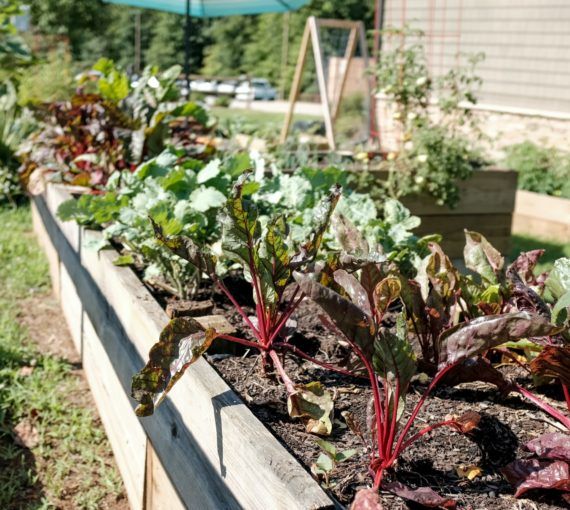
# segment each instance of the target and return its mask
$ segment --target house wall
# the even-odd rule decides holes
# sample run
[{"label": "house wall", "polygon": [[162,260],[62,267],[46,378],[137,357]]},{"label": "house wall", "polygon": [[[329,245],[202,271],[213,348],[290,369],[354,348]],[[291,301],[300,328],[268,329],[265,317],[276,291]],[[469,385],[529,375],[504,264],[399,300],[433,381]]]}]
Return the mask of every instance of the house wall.
[{"label": "house wall", "polygon": [[[385,0],[384,27],[400,27],[405,23],[426,33],[425,43],[429,64],[433,73],[437,75],[456,65],[458,52],[476,53],[483,52],[487,57],[478,67],[478,73],[483,79],[484,83],[479,97],[481,106],[492,109],[570,118],[570,1],[558,0]],[[384,47],[389,47],[398,42],[395,38],[384,37]]]}]

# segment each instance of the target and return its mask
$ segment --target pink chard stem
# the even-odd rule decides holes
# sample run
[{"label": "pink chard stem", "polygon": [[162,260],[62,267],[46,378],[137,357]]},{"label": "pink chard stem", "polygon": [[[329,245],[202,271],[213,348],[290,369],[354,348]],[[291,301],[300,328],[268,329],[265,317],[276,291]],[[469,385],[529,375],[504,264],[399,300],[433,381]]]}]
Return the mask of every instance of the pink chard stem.
[{"label": "pink chard stem", "polygon": [[535,404],[538,407],[544,411],[549,414],[570,430],[570,418],[566,416],[556,409],[542,400],[530,391],[521,386],[516,383],[515,389],[525,397]]}]

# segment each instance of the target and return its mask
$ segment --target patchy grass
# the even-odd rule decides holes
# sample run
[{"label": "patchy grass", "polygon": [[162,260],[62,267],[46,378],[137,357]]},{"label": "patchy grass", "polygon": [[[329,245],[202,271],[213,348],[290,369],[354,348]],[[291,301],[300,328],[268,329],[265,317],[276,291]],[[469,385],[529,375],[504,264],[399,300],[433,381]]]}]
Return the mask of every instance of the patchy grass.
[{"label": "patchy grass", "polygon": [[528,237],[530,236],[513,235],[512,238],[510,258],[513,261],[519,253],[524,251],[528,251],[536,249],[545,249],[545,252],[537,266],[537,272],[541,272],[549,270],[552,268],[554,261],[562,257],[570,257],[570,243],[565,243],[550,239]]},{"label": "patchy grass", "polygon": [[[30,212],[28,206],[17,209],[0,209],[0,288],[4,289],[0,296],[0,509],[51,508],[81,508],[90,509],[126,507],[124,500],[119,503],[123,493],[122,483],[110,455],[110,447],[101,424],[92,409],[84,382],[75,366],[65,359],[42,353],[38,345],[21,324],[21,317],[31,312],[22,308],[21,303],[31,304],[49,298],[49,280],[47,263],[31,231]],[[61,317],[50,318],[61,331]]]}]

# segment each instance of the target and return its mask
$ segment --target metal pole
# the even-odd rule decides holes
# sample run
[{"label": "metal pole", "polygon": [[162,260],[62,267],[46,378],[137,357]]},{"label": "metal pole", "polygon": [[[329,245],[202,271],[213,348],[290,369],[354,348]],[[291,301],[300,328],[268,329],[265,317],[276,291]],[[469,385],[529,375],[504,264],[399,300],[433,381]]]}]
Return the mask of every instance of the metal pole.
[{"label": "metal pole", "polygon": [[288,58],[289,50],[289,39],[290,17],[290,12],[288,11],[283,14],[282,42],[281,55],[281,68],[280,99],[285,99],[285,93],[287,77]]},{"label": "metal pole", "polygon": [[190,35],[191,27],[190,4],[190,0],[186,0],[185,28],[184,55],[184,71],[186,82],[187,96],[190,96]]},{"label": "metal pole", "polygon": [[134,67],[134,71],[137,76],[140,76],[141,66],[141,12],[137,11],[135,14],[135,44]]}]

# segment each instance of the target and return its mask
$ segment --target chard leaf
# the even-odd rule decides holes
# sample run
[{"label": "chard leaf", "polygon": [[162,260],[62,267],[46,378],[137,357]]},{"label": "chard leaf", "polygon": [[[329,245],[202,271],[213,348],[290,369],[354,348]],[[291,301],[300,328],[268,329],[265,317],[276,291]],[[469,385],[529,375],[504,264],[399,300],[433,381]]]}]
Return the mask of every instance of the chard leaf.
[{"label": "chard leaf", "polygon": [[379,492],[373,489],[368,488],[362,489],[357,492],[354,500],[351,505],[350,510],[383,510],[380,499]]},{"label": "chard leaf", "polygon": [[469,357],[506,342],[513,342],[524,338],[541,337],[557,333],[559,329],[542,316],[525,312],[518,312],[480,317],[444,331],[438,339],[440,356],[440,369]]},{"label": "chard leaf", "polygon": [[343,288],[351,299],[351,301],[364,311],[368,315],[372,315],[367,292],[362,286],[356,277],[343,269],[339,269],[334,272],[334,281]]},{"label": "chard leaf", "polygon": [[412,489],[400,482],[395,481],[395,482],[386,483],[382,484],[382,488],[395,494],[404,499],[429,508],[448,509],[456,509],[456,501],[450,498],[444,498],[428,487],[421,487],[416,489]]},{"label": "chard leaf", "polygon": [[300,384],[295,386],[296,392],[290,395],[287,403],[289,415],[294,418],[300,418],[304,421],[306,428],[306,432],[321,435],[329,435],[332,431],[332,426],[331,417],[333,412],[334,406],[332,395],[328,390],[326,390],[323,384],[315,381],[304,385]]},{"label": "chard leaf", "polygon": [[525,449],[534,453],[542,459],[546,459],[561,460],[570,462],[570,435],[559,432],[555,432],[545,434],[526,443]]},{"label": "chard leaf", "polygon": [[307,275],[296,272],[292,274],[302,290],[307,296],[318,304],[328,315],[334,324],[348,339],[356,344],[362,351],[367,358],[371,360],[374,350],[374,337],[376,330],[372,317],[356,305],[336,292],[322,285]]},{"label": "chard leaf", "polygon": [[570,346],[562,346],[546,345],[539,355],[531,362],[530,367],[533,374],[540,376],[558,378],[566,386],[570,387]]},{"label": "chard leaf", "polygon": [[515,270],[526,284],[533,283],[535,279],[533,271],[542,255],[543,255],[546,250],[540,249],[530,251],[521,253],[513,263],[509,266],[509,270]]},{"label": "chard leaf", "polygon": [[375,306],[381,317],[385,315],[390,305],[399,298],[402,288],[399,278],[393,276],[389,276],[380,281],[376,286],[374,290],[373,297]]},{"label": "chard leaf", "polygon": [[309,240],[301,245],[299,252],[291,258],[291,268],[297,268],[314,260],[321,245],[325,233],[328,227],[335,208],[341,196],[342,188],[338,185],[333,185],[330,190],[329,196],[322,200],[315,210],[314,215],[316,225],[312,231]]},{"label": "chard leaf", "polygon": [[138,416],[148,416],[153,414],[155,409],[189,366],[200,358],[203,353],[208,349],[217,335],[215,329],[204,329],[196,320],[189,318],[174,318],[161,332],[159,340],[151,349],[149,353],[149,360],[143,369],[132,377],[132,383],[131,396],[140,403],[135,410]]},{"label": "chard leaf", "polygon": [[165,236],[161,227],[150,217],[156,239],[163,245],[170,249],[174,254],[187,261],[195,267],[201,272],[205,272],[210,275],[215,272],[216,262],[216,257],[207,249],[199,247],[193,240],[186,236]]},{"label": "chard leaf", "polygon": [[498,282],[498,276],[504,265],[504,259],[501,255],[487,240],[484,236],[476,232],[465,230],[466,244],[464,250],[464,258],[466,267],[482,276],[487,281],[494,284]]},{"label": "chard leaf", "polygon": [[[378,335],[374,344],[374,352],[373,363],[375,371],[384,379],[388,381],[387,391],[389,392],[390,402],[390,411],[397,407],[399,418],[404,409],[405,397],[410,381],[416,371],[416,358],[411,345],[407,338],[406,331],[405,320],[402,313],[398,318],[397,335],[388,332]],[[396,385],[399,389],[399,401],[396,407],[393,401]]]},{"label": "chard leaf", "polygon": [[351,254],[360,254],[367,255],[369,252],[369,247],[368,243],[354,224],[343,215],[341,214],[335,214],[333,217],[332,224],[337,240],[344,251]]},{"label": "chard leaf", "polygon": [[243,187],[250,174],[247,173],[242,175],[235,184],[231,194],[227,201],[221,218],[222,230],[222,249],[236,257],[244,263],[246,267],[253,265],[257,265],[257,246],[255,246],[255,240],[260,238],[261,234],[261,228],[258,218],[258,211],[256,205],[250,200],[243,197]]},{"label": "chard leaf", "polygon": [[286,222],[284,216],[277,216],[269,222],[264,240],[259,251],[259,260],[261,264],[260,272],[261,290],[266,303],[277,303],[281,297],[291,277],[291,271],[289,265],[289,252],[285,241],[288,231]]},{"label": "chard leaf", "polygon": [[501,472],[510,484],[516,488],[515,497],[519,497],[530,490],[539,489],[546,489],[566,491],[570,491],[570,469],[568,463],[560,460],[556,461],[541,461],[537,459],[518,459],[501,469]]}]

